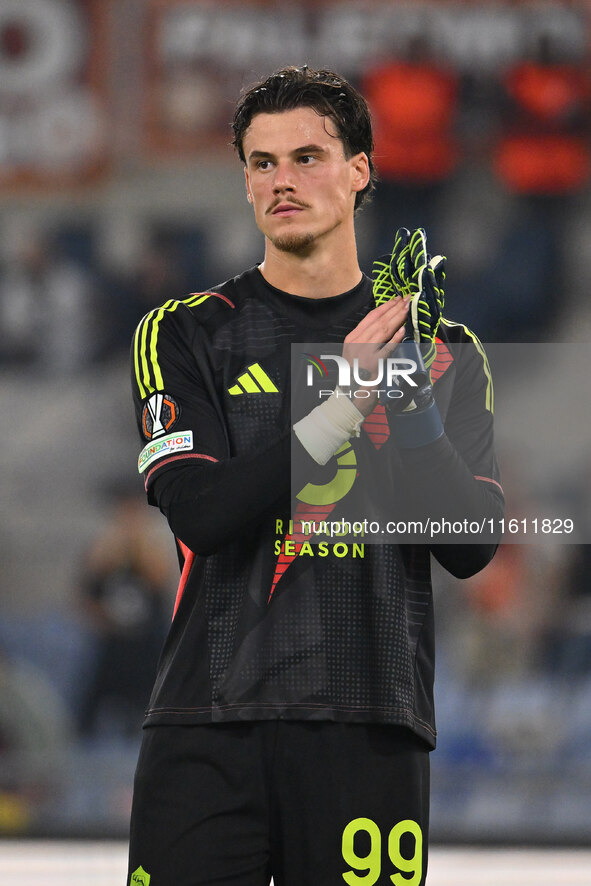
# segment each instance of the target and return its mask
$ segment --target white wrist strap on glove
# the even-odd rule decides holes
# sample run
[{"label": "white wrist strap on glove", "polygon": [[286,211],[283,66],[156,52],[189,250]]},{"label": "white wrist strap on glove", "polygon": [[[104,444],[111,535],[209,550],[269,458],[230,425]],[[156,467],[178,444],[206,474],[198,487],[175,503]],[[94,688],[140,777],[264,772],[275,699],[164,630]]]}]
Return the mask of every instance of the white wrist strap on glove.
[{"label": "white wrist strap on glove", "polygon": [[314,409],[306,416],[294,424],[293,429],[303,446],[318,464],[325,465],[340,447],[352,436],[359,436],[364,416],[345,394],[338,387],[328,399]]}]

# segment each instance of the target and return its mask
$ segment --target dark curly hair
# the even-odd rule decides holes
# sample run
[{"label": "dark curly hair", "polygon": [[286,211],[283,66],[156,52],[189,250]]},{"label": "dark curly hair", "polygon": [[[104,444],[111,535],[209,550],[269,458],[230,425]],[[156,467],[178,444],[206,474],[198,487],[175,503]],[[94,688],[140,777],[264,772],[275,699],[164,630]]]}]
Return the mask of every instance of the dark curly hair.
[{"label": "dark curly hair", "polygon": [[260,113],[277,113],[301,107],[312,107],[317,113],[331,119],[342,142],[346,159],[362,152],[366,153],[369,163],[370,178],[365,188],[356,195],[355,209],[359,208],[373,191],[377,177],[372,157],[373,139],[370,112],[366,101],[354,87],[336,73],[326,70],[314,71],[306,65],[300,67],[291,66],[273,73],[266,79],[246,89],[241,95],[235,111],[232,123],[234,137],[232,142],[242,162],[246,162],[242,142],[254,116]]}]

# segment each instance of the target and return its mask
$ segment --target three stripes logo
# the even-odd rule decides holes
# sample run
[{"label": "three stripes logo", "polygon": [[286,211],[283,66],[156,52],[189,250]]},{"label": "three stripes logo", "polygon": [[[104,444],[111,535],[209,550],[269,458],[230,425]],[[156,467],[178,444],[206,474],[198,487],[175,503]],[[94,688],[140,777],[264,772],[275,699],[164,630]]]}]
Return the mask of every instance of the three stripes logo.
[{"label": "three stripes logo", "polygon": [[278,393],[279,389],[259,363],[252,363],[236,379],[235,383],[228,389],[228,393],[233,396],[246,394],[269,393]]}]

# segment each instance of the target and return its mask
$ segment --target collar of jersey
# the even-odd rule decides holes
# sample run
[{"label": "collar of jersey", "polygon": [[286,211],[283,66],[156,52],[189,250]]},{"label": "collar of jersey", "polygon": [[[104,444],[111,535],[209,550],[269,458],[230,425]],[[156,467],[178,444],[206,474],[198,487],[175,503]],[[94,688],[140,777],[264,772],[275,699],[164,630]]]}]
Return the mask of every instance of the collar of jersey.
[{"label": "collar of jersey", "polygon": [[371,282],[367,276],[363,275],[359,283],[351,289],[335,296],[312,298],[293,294],[276,288],[266,280],[257,265],[255,270],[264,291],[269,294],[275,303],[279,303],[283,310],[287,309],[287,313],[291,310],[305,318],[307,324],[321,328],[333,325],[337,316],[342,315],[343,319],[350,316],[352,310],[361,305],[371,296]]}]

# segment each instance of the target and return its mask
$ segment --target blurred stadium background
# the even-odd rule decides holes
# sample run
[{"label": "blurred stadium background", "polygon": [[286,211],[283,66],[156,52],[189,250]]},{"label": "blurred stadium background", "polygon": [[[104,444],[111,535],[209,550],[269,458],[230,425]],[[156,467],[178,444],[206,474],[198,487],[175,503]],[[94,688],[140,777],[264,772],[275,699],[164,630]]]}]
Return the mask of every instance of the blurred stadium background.
[{"label": "blurred stadium background", "polygon": [[[175,591],[175,564],[164,521],[145,507],[135,465],[138,449],[129,392],[128,347],[134,327],[146,309],[221,281],[261,259],[262,244],[244,197],[242,172],[230,146],[229,120],[238,89],[281,65],[302,63],[337,69],[363,89],[373,108],[381,185],[372,204],[358,217],[362,266],[390,247],[395,227],[424,225],[434,249],[448,254],[447,316],[468,323],[485,342],[561,342],[586,362],[590,336],[591,222],[591,25],[587,2],[471,2],[371,0],[295,2],[168,0],[0,0],[0,395],[2,406],[0,569],[0,836],[0,856],[9,866],[14,837],[125,840],[141,717]],[[439,635],[437,693],[440,743],[433,757],[432,837],[437,844],[588,845],[591,831],[591,547],[540,536],[528,544],[506,544],[484,574],[462,584],[435,574]],[[543,478],[543,493],[575,512],[580,525],[591,529],[589,419],[576,383],[557,387],[553,373],[528,367],[526,391],[544,420],[543,430],[500,440],[503,476],[516,514],[540,444],[563,457]],[[501,370],[496,401],[517,417],[522,406]],[[84,882],[94,882],[88,860]]]}]

